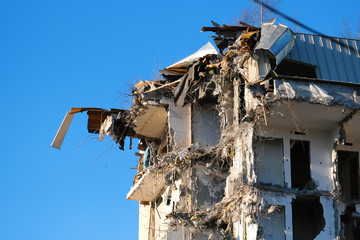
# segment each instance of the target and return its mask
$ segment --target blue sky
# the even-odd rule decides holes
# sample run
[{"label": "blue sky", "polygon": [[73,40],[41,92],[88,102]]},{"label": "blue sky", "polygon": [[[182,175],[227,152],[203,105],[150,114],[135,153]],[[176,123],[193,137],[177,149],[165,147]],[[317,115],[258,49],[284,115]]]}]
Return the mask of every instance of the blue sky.
[{"label": "blue sky", "polygon": [[[66,112],[72,107],[122,108],[130,106],[121,93],[126,93],[130,84],[140,80],[151,80],[156,77],[158,69],[165,67],[187,56],[209,41],[211,33],[200,33],[201,26],[211,26],[210,20],[223,24],[234,24],[242,9],[251,5],[251,1],[160,1],[66,1],[32,1],[1,0],[0,7],[0,77],[2,92],[0,96],[2,136],[0,140],[0,239],[34,239],[38,240],[59,239],[137,239],[138,225],[138,202],[126,200],[126,195],[132,185],[137,159],[132,150],[120,151],[109,138],[100,143],[95,136],[87,133],[87,114],[76,114],[60,151],[49,146]],[[355,24],[360,13],[360,0],[331,1],[283,0],[278,8],[313,28],[330,35],[339,35],[342,18],[346,16]]]}]

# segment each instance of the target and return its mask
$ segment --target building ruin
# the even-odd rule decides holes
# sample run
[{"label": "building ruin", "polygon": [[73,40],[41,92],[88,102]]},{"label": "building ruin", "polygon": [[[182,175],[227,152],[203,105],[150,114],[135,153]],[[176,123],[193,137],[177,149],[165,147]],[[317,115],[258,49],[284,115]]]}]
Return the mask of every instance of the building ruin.
[{"label": "building ruin", "polygon": [[220,52],[209,43],[190,56],[160,71],[162,78],[154,81],[139,81],[133,88],[134,103],[130,110],[89,108],[73,108],[67,114],[53,142],[52,147],[60,148],[68,128],[75,113],[87,111],[88,116],[88,132],[99,134],[100,140],[104,134],[112,136],[120,149],[124,149],[124,141],[139,138],[137,175],[126,199],[139,201],[139,239],[234,239],[245,240],[268,239],[280,240],[335,239],[360,239],[360,189],[359,176],[360,124],[360,40],[329,37],[292,32],[288,26],[265,22],[260,28],[249,26],[226,26],[204,27],[201,31],[212,31],[218,35],[213,39]]}]

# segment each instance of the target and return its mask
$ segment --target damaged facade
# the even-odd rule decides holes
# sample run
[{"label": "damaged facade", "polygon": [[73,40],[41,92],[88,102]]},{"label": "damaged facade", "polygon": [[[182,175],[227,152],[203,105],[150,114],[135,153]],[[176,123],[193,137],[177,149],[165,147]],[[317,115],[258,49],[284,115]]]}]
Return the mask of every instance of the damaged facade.
[{"label": "damaged facade", "polygon": [[133,87],[134,103],[130,110],[87,108],[73,108],[66,116],[52,145],[59,149],[74,113],[87,111],[89,116],[88,131],[102,136],[110,134],[123,150],[125,140],[135,138],[140,139],[136,155],[139,157],[137,173],[127,199],[139,201],[139,239],[238,239],[242,240],[269,239],[279,240],[334,239],[360,239],[360,190],[359,175],[360,124],[360,40],[333,38],[308,34],[293,33],[290,28],[280,24],[265,23],[259,28],[248,26],[203,27],[202,31],[212,31],[218,35],[214,39],[220,53],[209,43],[192,55],[160,71],[163,79],[155,81],[140,81]]}]

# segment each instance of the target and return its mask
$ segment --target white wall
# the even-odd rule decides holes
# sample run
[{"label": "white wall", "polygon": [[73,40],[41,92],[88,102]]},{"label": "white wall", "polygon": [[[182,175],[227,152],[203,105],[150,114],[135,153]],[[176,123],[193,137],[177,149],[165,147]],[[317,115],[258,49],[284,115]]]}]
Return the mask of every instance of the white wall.
[{"label": "white wall", "polygon": [[256,159],[256,166],[258,177],[258,181],[269,184],[284,186],[284,174],[283,151],[283,143],[282,139],[264,139],[261,145],[261,152],[259,155],[262,159]]},{"label": "white wall", "polygon": [[311,130],[310,128],[307,135],[298,135],[293,133],[297,131],[296,129],[274,127],[268,127],[269,131],[263,136],[266,137],[283,138],[284,158],[285,182],[289,188],[291,185],[291,170],[290,147],[290,139],[299,140],[303,140],[310,141],[310,149],[311,171],[311,176],[317,185],[317,189],[320,190],[329,191],[333,190],[333,179],[332,175],[333,171],[332,157],[333,141],[332,136],[329,131]]},{"label": "white wall", "polygon": [[166,216],[166,215],[170,213],[172,209],[171,208],[171,203],[170,205],[166,205],[166,204],[163,200],[158,206],[156,203],[155,216],[155,236],[156,240],[163,240],[167,239],[168,222]]},{"label": "white wall", "polygon": [[149,228],[150,212],[150,204],[147,205],[139,204],[139,240],[146,239],[148,239]]},{"label": "white wall", "polygon": [[268,214],[261,214],[260,213],[259,224],[263,231],[264,237],[267,240],[285,240],[285,207],[283,206],[277,206],[276,210]]},{"label": "white wall", "polygon": [[195,108],[193,106],[192,113],[192,143],[200,143],[202,147],[212,146],[218,144],[221,135],[220,130],[220,118],[218,114],[218,111],[213,108],[215,104],[208,104],[203,106]]},{"label": "white wall", "polygon": [[293,238],[293,232],[292,211],[292,207],[291,203],[295,197],[296,196],[292,194],[286,195],[279,193],[278,194],[268,192],[270,193],[263,193],[264,203],[264,205],[280,206],[284,206],[285,213],[285,222],[286,236],[286,240],[292,240]]},{"label": "white wall", "polygon": [[323,230],[318,235],[315,239],[318,240],[322,240],[335,239],[335,216],[334,205],[334,201],[333,197],[330,197],[320,196],[320,203],[322,204],[324,213],[325,222],[325,226]]}]

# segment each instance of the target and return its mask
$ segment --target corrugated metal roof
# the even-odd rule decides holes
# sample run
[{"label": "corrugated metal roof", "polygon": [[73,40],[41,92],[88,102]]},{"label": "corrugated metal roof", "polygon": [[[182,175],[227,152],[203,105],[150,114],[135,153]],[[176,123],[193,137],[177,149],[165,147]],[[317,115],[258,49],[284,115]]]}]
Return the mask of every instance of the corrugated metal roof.
[{"label": "corrugated metal roof", "polygon": [[[359,51],[360,47],[360,40],[341,38],[330,38],[334,41],[331,41],[329,37],[325,37],[316,35],[297,33],[294,47],[286,58],[310,64],[316,66],[317,79],[333,80],[345,82],[360,83],[360,55]],[[342,43],[342,46],[338,43]]]}]

